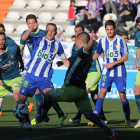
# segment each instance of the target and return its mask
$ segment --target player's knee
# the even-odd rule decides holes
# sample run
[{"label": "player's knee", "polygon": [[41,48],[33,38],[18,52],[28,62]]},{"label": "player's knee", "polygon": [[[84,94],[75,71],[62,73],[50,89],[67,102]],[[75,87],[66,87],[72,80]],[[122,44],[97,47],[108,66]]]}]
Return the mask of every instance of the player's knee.
[{"label": "player's knee", "polygon": [[50,92],[48,92],[44,94],[44,98],[47,100],[51,101],[52,100],[52,96],[48,93]]},{"label": "player's knee", "polygon": [[135,95],[139,95],[140,93],[140,86],[135,85],[134,90]]},{"label": "player's knee", "polygon": [[121,94],[120,97],[121,101],[125,101],[127,98],[126,99],[126,94],[124,93],[125,94]]}]

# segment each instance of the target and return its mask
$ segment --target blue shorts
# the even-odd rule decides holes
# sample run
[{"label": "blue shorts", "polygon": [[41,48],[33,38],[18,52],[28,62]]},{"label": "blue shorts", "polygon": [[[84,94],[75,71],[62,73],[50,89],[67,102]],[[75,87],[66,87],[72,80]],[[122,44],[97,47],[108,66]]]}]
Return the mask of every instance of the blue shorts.
[{"label": "blue shorts", "polygon": [[22,84],[21,86],[20,93],[21,95],[28,96],[32,97],[35,93],[37,89],[39,89],[41,93],[44,89],[49,88],[54,88],[53,85],[53,84],[50,79],[51,78],[42,77],[38,77],[30,74],[26,74]]},{"label": "blue shorts", "polygon": [[126,76],[118,77],[112,77],[104,75],[101,76],[100,88],[103,88],[108,90],[108,92],[111,87],[113,82],[114,82],[117,88],[118,92],[125,92],[126,90]]}]

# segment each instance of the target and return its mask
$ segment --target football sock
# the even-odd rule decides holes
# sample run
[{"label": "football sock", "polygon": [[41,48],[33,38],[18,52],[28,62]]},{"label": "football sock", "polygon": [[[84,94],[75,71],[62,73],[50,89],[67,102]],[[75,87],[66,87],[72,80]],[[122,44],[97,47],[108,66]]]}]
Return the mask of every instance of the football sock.
[{"label": "football sock", "polygon": [[26,99],[25,105],[28,106],[29,104],[29,103]]},{"label": "football sock", "polygon": [[[102,105],[101,110],[99,114],[99,117],[104,120],[106,119],[104,114],[103,107]],[[92,99],[94,103],[94,105],[96,105],[97,99]]]},{"label": "football sock", "polygon": [[105,130],[105,129],[107,126],[99,117],[98,115],[97,117],[97,115],[93,113],[93,115],[92,113],[89,119],[89,120],[101,128]]},{"label": "football sock", "polygon": [[80,111],[79,109],[78,112],[75,118],[77,119],[81,119],[82,113],[81,109]]},{"label": "football sock", "polygon": [[2,111],[2,105],[4,98],[2,98],[4,97],[0,98],[0,111]]},{"label": "football sock", "polygon": [[103,99],[102,98],[98,98],[95,106],[94,113],[94,114],[99,115],[100,112],[102,107],[103,101]]},{"label": "football sock", "polygon": [[51,101],[49,101],[44,98],[44,102],[42,103],[41,108],[46,111],[46,114],[48,112],[51,107],[53,102]]},{"label": "football sock", "polygon": [[38,93],[40,94],[35,94],[36,107],[37,110],[38,106],[42,104],[43,103],[43,99],[44,99],[42,95],[42,93]]},{"label": "football sock", "polygon": [[128,100],[127,99],[124,101],[122,101],[122,104],[124,113],[125,119],[130,120],[130,109]]},{"label": "football sock", "polygon": [[136,102],[139,113],[140,115],[140,93],[139,95],[135,95],[135,102]]},{"label": "football sock", "polygon": [[30,120],[29,115],[26,115],[25,118],[26,123],[29,122],[30,124]]},{"label": "football sock", "polygon": [[58,103],[57,102],[53,102],[52,105],[52,106],[57,113],[59,117],[59,118],[65,115],[64,114],[64,113],[61,109]]}]

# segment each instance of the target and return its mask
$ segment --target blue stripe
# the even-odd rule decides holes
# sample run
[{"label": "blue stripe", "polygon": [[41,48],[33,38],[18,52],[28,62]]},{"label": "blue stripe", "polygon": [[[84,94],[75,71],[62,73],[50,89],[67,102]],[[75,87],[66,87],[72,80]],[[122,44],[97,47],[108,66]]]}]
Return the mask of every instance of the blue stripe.
[{"label": "blue stripe", "polygon": [[[105,44],[105,50],[106,52],[109,51],[109,42],[107,38],[106,37]],[[109,62],[110,64],[109,58],[106,58],[108,64]]]},{"label": "blue stripe", "polygon": [[[45,72],[46,66],[48,66],[49,62],[47,60],[42,68],[40,73],[39,76],[43,77],[43,76]],[[51,68],[51,67],[50,66],[50,68]]]}]

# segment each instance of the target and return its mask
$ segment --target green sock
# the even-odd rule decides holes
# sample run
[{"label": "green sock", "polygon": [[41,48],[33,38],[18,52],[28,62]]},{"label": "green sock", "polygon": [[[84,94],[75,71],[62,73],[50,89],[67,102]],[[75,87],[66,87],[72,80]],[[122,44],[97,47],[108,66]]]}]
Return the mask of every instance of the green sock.
[{"label": "green sock", "polygon": [[35,94],[36,106],[36,110],[38,107],[38,106],[42,104],[44,100],[43,95],[42,97],[42,93],[38,93],[40,94]]}]

